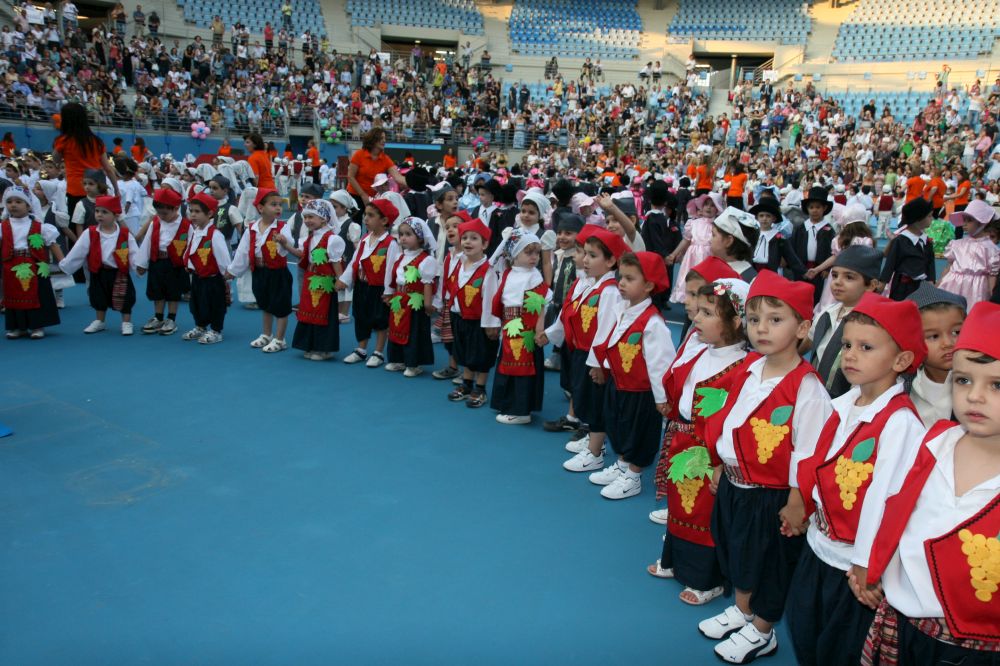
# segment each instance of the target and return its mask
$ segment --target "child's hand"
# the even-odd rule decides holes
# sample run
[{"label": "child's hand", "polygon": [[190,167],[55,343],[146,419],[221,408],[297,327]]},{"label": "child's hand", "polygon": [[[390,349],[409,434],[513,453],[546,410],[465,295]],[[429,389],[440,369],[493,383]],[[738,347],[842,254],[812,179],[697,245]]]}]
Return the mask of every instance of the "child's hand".
[{"label": "child's hand", "polygon": [[781,523],[779,530],[781,534],[787,537],[799,536],[805,533],[807,528],[805,509],[801,496],[797,488],[792,488],[789,492],[787,503],[779,512],[779,516]]},{"label": "child's hand", "polygon": [[593,382],[598,385],[603,385],[606,381],[604,372],[602,368],[590,368],[589,374]]},{"label": "child's hand", "polygon": [[433,316],[437,310],[436,310],[435,306],[431,303],[425,303],[424,308],[425,313],[429,316]]},{"label": "child's hand", "polygon": [[543,331],[540,333],[536,334],[535,338],[535,342],[537,346],[545,346],[549,341],[545,332]]},{"label": "child's hand", "polygon": [[600,208],[606,211],[613,207],[614,203],[609,194],[605,193],[594,198],[596,202],[600,207]]},{"label": "child's hand", "polygon": [[869,585],[867,582],[867,568],[854,565],[847,572],[848,583],[852,591],[859,602],[875,610],[881,602],[884,595],[881,584]]},{"label": "child's hand", "polygon": [[669,403],[663,402],[665,403],[657,403],[656,406],[657,411],[664,417],[667,417],[669,413]]},{"label": "child's hand", "polygon": [[137,275],[141,277],[142,276],[147,272],[146,269],[137,266],[135,270]]},{"label": "child's hand", "polygon": [[711,494],[715,495],[717,492],[721,478],[722,472],[722,466],[716,466],[713,472],[709,488]]},{"label": "child's hand", "polygon": [[487,336],[490,340],[497,340],[499,336],[499,327],[488,327],[484,329]]},{"label": "child's hand", "polygon": [[392,295],[383,294],[381,298],[382,300],[385,304],[389,304],[392,298]]},{"label": "child's hand", "polygon": [[276,235],[277,243],[283,247],[288,248],[291,244],[288,239],[288,238],[280,233]]},{"label": "child's hand", "polygon": [[808,269],[805,274],[805,278],[808,280],[811,280],[815,278],[817,273],[816,268],[811,268],[813,269]]},{"label": "child's hand", "polygon": [[234,279],[234,276],[230,273],[227,271],[224,276],[224,280],[230,280]]},{"label": "child's hand", "polygon": [[664,257],[664,262],[667,267],[671,266],[676,262],[676,258],[674,254],[669,254]]},{"label": "child's hand", "polygon": [[347,289],[347,285],[340,280],[338,279],[335,284],[335,289],[338,291],[343,291]]}]

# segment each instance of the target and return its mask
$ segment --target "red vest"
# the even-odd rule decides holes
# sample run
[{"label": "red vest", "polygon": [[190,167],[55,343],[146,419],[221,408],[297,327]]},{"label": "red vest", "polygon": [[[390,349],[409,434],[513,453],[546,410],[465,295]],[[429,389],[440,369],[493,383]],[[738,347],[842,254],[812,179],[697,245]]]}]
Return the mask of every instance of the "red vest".
[{"label": "red vest", "polygon": [[[186,266],[185,255],[190,227],[190,222],[186,219],[182,218],[174,237],[167,247],[167,255],[173,265],[182,268]],[[153,217],[150,233],[150,262],[158,261],[159,256],[160,222],[158,217]]]},{"label": "red vest", "polygon": [[[801,359],[799,364],[783,378],[771,393],[751,414],[746,421],[733,431],[733,439],[736,456],[742,476],[750,484],[772,488],[789,489],[789,470],[793,448],[792,441],[792,420],[799,387],[807,375],[816,373],[812,366]],[[760,358],[760,354],[748,354],[742,368],[738,370],[730,391],[733,395],[738,396],[750,375],[749,366]],[[732,400],[725,410],[730,411],[736,400]]]},{"label": "red vest", "polygon": [[[384,284],[386,267],[385,263],[389,248],[394,241],[391,235],[387,233],[385,238],[379,242],[368,257],[361,258],[362,253],[366,239],[372,234],[368,233],[362,238],[353,260],[353,270],[355,279],[363,279],[370,285],[380,286]],[[363,268],[363,274],[359,271],[359,267]]]},{"label": "red vest", "polygon": [[602,363],[606,360],[610,366],[610,372],[615,383],[615,387],[618,391],[633,392],[647,392],[652,390],[643,353],[643,333],[647,323],[654,316],[660,316],[657,308],[650,304],[637,318],[623,334],[616,344],[608,346],[614,329],[604,342],[593,346],[594,353]]},{"label": "red vest", "polygon": [[[669,420],[676,420],[680,419],[679,404],[684,385],[698,360],[708,347],[706,346],[684,364],[674,364],[669,367],[664,375],[662,382],[670,407]],[[676,354],[676,358],[681,358],[690,339],[690,334],[681,345]]]},{"label": "red vest", "polygon": [[813,487],[817,488],[822,504],[823,516],[831,538],[837,541],[853,544],[856,537],[861,508],[870,483],[879,449],[879,439],[889,418],[897,411],[907,409],[916,415],[915,407],[906,392],[893,397],[870,423],[859,423],[834,456],[826,459],[841,420],[837,412],[831,414],[821,433],[815,455],[800,464],[798,472],[799,487],[806,506],[807,516],[816,510],[812,497]]},{"label": "red vest", "polygon": [[450,252],[446,252],[442,264],[441,280],[442,296],[442,312],[450,311],[453,300],[457,292],[457,275],[453,280],[453,274],[457,274],[461,262],[454,259],[455,255]]},{"label": "red vest", "polygon": [[608,288],[616,288],[617,282],[612,278],[599,284],[588,294],[582,298],[572,300],[569,305],[569,313],[566,322],[570,325],[566,332],[566,338],[572,340],[572,349],[588,350],[592,347],[597,328],[597,318],[601,294]]},{"label": "red vest", "polygon": [[[88,253],[88,268],[91,273],[99,273],[103,266],[103,260],[100,234],[97,226],[89,228],[90,242]],[[128,272],[129,266],[128,228],[119,225],[119,232],[114,251],[113,257],[119,272]]]},{"label": "red vest", "polygon": [[[278,252],[279,245],[275,239],[275,234],[279,234],[284,226],[284,222],[279,221],[270,225],[265,242],[263,244],[261,253],[264,266],[269,269],[283,269],[287,267],[287,259]],[[251,271],[255,269],[256,259],[256,224],[251,224],[249,228],[249,266]]]},{"label": "red vest", "polygon": [[[579,305],[580,295],[575,298],[565,302],[559,313],[559,318],[562,323],[565,335],[564,343],[567,348],[571,350],[576,349],[572,336],[572,326],[570,319],[574,310]],[[566,295],[571,295],[579,282],[579,277],[570,285]]]},{"label": "red vest", "polygon": [[[524,306],[505,308],[503,304],[503,292],[511,269],[507,269],[501,278],[498,290],[493,298],[492,313],[502,321],[501,340],[501,353],[497,371],[508,376],[534,376],[538,370],[535,366],[534,352],[536,347],[534,342],[535,328],[540,318],[544,313],[544,304],[537,312],[529,311],[527,307],[529,301],[537,301],[537,297],[544,299],[549,290],[544,281],[535,287],[524,292]],[[516,335],[511,332],[517,328],[515,321],[520,325],[521,333]]]},{"label": "red vest", "polygon": [[462,320],[480,320],[483,308],[483,301],[482,288],[485,277],[490,266],[488,261],[484,261],[473,273],[463,287],[459,287],[459,269],[454,270],[448,277],[445,293],[450,295],[445,305],[449,310],[452,303],[457,299]]},{"label": "red vest", "polygon": [[201,278],[206,278],[211,277],[220,273],[219,267],[212,251],[212,238],[216,230],[215,225],[210,225],[198,248],[193,249],[189,241],[184,257],[184,265],[187,266],[189,258],[194,265],[194,273]]},{"label": "red vest", "polygon": [[[1000,572],[1000,544],[994,544],[1000,531],[1000,494],[988,502],[980,512],[940,536],[925,541],[924,548],[936,596],[944,612],[944,618],[950,632],[955,638],[981,640],[995,643],[1000,635],[1000,592],[995,590]],[[873,584],[880,579],[895,552],[923,489],[937,462],[927,444],[959,424],[948,421],[940,421],[929,430],[922,443],[915,462],[898,493],[887,500],[884,515],[869,558],[868,581]]]},{"label": "red vest", "polygon": [[[388,335],[390,342],[401,345],[406,345],[409,341],[412,317],[416,302],[420,302],[419,308],[423,307],[422,299],[424,290],[424,283],[418,274],[414,279],[404,279],[404,285],[398,285],[397,272],[405,258],[401,255],[393,267],[390,277],[390,285],[395,292],[389,303],[390,313]],[[419,273],[419,266],[430,255],[425,251],[417,255],[406,265],[406,269],[413,268]],[[413,300],[411,294],[421,294],[421,299]]]},{"label": "red vest", "polygon": [[38,294],[38,274],[44,273],[43,277],[48,276],[48,265],[49,251],[42,234],[42,223],[32,218],[28,232],[28,256],[15,256],[13,229],[10,219],[2,221],[2,239],[0,239],[0,258],[2,262],[4,279],[0,280],[3,291],[3,306],[12,310],[25,310],[38,309],[40,305]]},{"label": "red vest", "polygon": [[[329,239],[334,235],[334,231],[326,231],[316,246],[309,251],[314,232],[310,232],[303,246],[304,250],[298,266],[304,270],[304,276],[300,286],[299,307],[296,314],[297,320],[303,323],[322,326],[328,325],[331,306],[336,280],[334,265],[327,253]],[[325,257],[324,261],[312,262],[313,254],[318,249],[322,249],[317,258]]]}]

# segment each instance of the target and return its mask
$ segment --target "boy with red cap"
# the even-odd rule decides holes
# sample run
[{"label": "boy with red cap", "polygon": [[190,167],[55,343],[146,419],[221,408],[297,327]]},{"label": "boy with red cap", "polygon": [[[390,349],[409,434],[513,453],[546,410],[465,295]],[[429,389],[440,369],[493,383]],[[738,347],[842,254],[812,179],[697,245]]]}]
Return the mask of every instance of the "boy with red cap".
[{"label": "boy with red cap", "polygon": [[860,522],[879,523],[894,471],[911,465],[925,430],[899,376],[917,370],[927,354],[920,313],[915,303],[894,301],[869,292],[845,319],[841,368],[853,388],[833,401],[833,412],[821,433],[814,456],[799,465],[798,476],[800,492],[806,508],[808,547],[802,549],[787,602],[789,631],[798,661],[804,664],[858,664],[867,632],[875,613],[856,600],[845,576],[855,561],[866,565],[873,535],[859,530]]},{"label": "boy with red cap", "polygon": [[126,336],[133,335],[131,312],[136,300],[135,288],[130,275],[131,263],[138,249],[134,239],[126,226],[118,221],[122,213],[119,197],[105,195],[95,198],[95,218],[98,224],[86,229],[71,250],[58,265],[64,274],[70,275],[85,264],[91,276],[88,288],[89,301],[95,312],[95,320],[84,329],[84,333],[91,334],[106,330],[106,313],[109,308],[122,312],[121,334]]},{"label": "boy with red cap", "polygon": [[[997,589],[1000,572],[1000,482],[1000,344],[1000,306],[982,301],[972,309],[957,340],[953,362],[953,406],[958,423],[943,420],[932,426],[919,445],[913,464],[897,459],[898,468],[893,475],[884,512],[863,512],[858,536],[873,534],[870,554],[855,551],[850,581],[857,598],[876,610],[862,656],[861,664],[964,664],[968,666],[996,663],[1000,649],[1000,596]],[[905,440],[890,445],[895,451],[907,447]]]},{"label": "boy with red cap", "polygon": [[[286,247],[295,243],[290,226],[280,220],[283,200],[275,189],[259,188],[253,203],[260,216],[258,220],[250,223],[241,238],[226,276],[227,281],[240,276],[250,270],[255,301],[262,313],[262,333],[249,345],[266,353],[280,352],[288,348],[285,338],[289,316],[292,308],[292,275],[288,268]],[[278,235],[286,238],[287,244],[279,242]]]},{"label": "boy with red cap", "polygon": [[[354,351],[344,359],[345,363],[352,364],[367,360],[366,366],[373,369],[383,364],[385,360],[383,352],[386,344],[389,321],[389,309],[382,297],[391,275],[390,270],[396,263],[401,253],[399,245],[390,233],[392,223],[399,215],[398,209],[387,199],[373,199],[365,207],[364,221],[368,232],[361,240],[351,262],[346,268],[336,284],[338,290],[353,288],[353,307],[355,334],[358,344]],[[373,331],[376,335],[375,349],[369,357],[367,349]]]},{"label": "boy with red cap", "polygon": [[195,327],[181,336],[185,340],[197,340],[202,344],[214,344],[223,341],[224,320],[229,299],[228,288],[224,276],[229,267],[230,259],[228,243],[222,233],[217,230],[212,221],[218,205],[217,200],[203,191],[188,200],[188,213],[191,224],[191,233],[184,255],[184,264],[192,276],[190,309],[195,321]]},{"label": "boy with red cap", "polygon": [[722,574],[735,591],[735,604],[698,625],[701,634],[718,641],[714,654],[728,663],[747,663],[778,650],[773,624],[781,619],[791,579],[803,545],[804,506],[797,485],[799,463],[813,455],[817,438],[832,409],[829,397],[814,370],[798,353],[799,345],[808,333],[813,309],[813,288],[807,283],[793,283],[766,270],[755,280],[748,293],[747,333],[754,350],[737,371],[723,409],[706,424],[707,441],[716,443],[716,451],[723,465],[714,474],[717,487],[711,530]]},{"label": "boy with red cap", "polygon": [[462,384],[449,393],[448,399],[453,402],[465,401],[468,408],[478,408],[486,404],[486,383],[489,372],[495,365],[499,348],[498,342],[487,335],[483,323],[484,303],[491,303],[498,286],[497,274],[490,266],[484,252],[492,236],[489,229],[479,218],[469,217],[458,226],[460,253],[454,255],[455,268],[447,271],[443,276],[441,309],[449,310],[453,341],[452,350],[457,366],[462,368]]},{"label": "boy with red cap", "polygon": [[[178,304],[184,294],[190,292],[190,279],[185,269],[183,258],[190,234],[190,221],[180,215],[181,195],[171,188],[155,189],[153,197],[154,216],[150,221],[145,232],[139,231],[139,249],[134,260],[137,274],[141,276],[149,272],[146,287],[146,297],[154,303],[154,316],[141,328],[144,334],[170,335],[176,332],[176,319]],[[166,309],[167,319],[163,318]]]},{"label": "boy with red cap", "polygon": [[586,236],[582,261],[586,278],[582,287],[562,309],[558,322],[549,327],[540,339],[541,344],[547,344],[549,330],[557,337],[552,341],[558,344],[568,337],[571,395],[574,414],[588,428],[587,446],[563,463],[564,469],[574,472],[596,472],[602,468],[605,433],[603,414],[604,406],[604,385],[595,384],[589,374],[587,360],[595,341],[605,339],[610,332],[620,307],[621,299],[615,276],[616,263],[629,251],[624,239],[608,230],[595,228]]},{"label": "boy with red cap", "polygon": [[609,499],[624,499],[641,493],[641,471],[653,462],[658,449],[663,418],[668,410],[662,378],[676,354],[672,338],[651,296],[668,290],[669,282],[663,258],[655,253],[641,252],[622,256],[619,265],[619,291],[622,299],[609,326],[597,335],[587,360],[592,381],[598,385],[606,383],[603,413],[607,435],[618,458],[614,464],[589,476],[591,482],[602,486],[601,495]]}]

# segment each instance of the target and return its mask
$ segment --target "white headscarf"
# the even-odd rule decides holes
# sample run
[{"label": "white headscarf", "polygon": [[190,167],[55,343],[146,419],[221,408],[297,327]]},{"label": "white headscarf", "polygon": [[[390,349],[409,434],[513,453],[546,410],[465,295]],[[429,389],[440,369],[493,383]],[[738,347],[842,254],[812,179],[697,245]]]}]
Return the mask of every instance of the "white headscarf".
[{"label": "white headscarf", "polygon": [[345,190],[341,189],[333,192],[330,196],[330,199],[340,204],[346,208],[349,213],[358,209],[355,199]]},{"label": "white headscarf", "polygon": [[490,263],[502,272],[527,247],[532,244],[541,244],[540,239],[533,233],[526,232],[522,229],[515,228],[499,247],[496,250],[490,259]]},{"label": "white headscarf", "polygon": [[11,185],[5,190],[2,200],[2,204],[5,208],[8,200],[16,198],[29,203],[30,215],[42,222],[42,214],[40,202],[36,196],[28,189],[17,185]]},{"label": "white headscarf", "polygon": [[195,168],[196,176],[201,179],[201,181],[206,183],[219,172],[210,163],[202,163]]},{"label": "white headscarf", "polygon": [[745,312],[747,296],[750,288],[749,284],[741,279],[727,278],[723,278],[712,282],[714,291],[717,296],[724,296],[728,298],[737,314],[741,319],[745,319]]},{"label": "white headscarf", "polygon": [[326,224],[331,224],[337,217],[332,204],[328,201],[323,199],[316,199],[308,202],[303,205],[302,214],[312,214],[324,219]]},{"label": "white headscarf", "polygon": [[735,237],[749,247],[754,247],[747,238],[743,231],[743,227],[759,229],[759,224],[754,216],[746,212],[733,207],[728,207],[715,219],[714,224],[721,230]]},{"label": "white headscarf", "polygon": [[540,226],[545,227],[549,224],[551,218],[552,208],[551,203],[540,189],[536,188],[531,188],[525,194],[522,201],[529,201],[535,204],[539,211],[540,215]]},{"label": "white headscarf", "polygon": [[413,229],[414,233],[421,242],[423,249],[433,254],[437,247],[437,241],[427,222],[421,218],[413,217],[408,217],[400,221],[400,224],[405,224]]}]

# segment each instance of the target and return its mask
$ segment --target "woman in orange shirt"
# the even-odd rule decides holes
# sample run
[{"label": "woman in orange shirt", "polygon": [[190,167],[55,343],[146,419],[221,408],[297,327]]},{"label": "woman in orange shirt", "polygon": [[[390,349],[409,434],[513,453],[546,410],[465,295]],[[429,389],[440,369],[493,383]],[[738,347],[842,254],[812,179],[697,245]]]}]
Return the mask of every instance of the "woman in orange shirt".
[{"label": "woman in orange shirt", "polygon": [[223,140],[218,151],[218,155],[227,157],[231,155],[231,146],[227,138]]},{"label": "woman in orange shirt", "polygon": [[443,164],[444,168],[449,170],[455,168],[457,164],[457,157],[453,153],[453,149],[449,147],[446,151],[446,153],[443,158]]},{"label": "woman in orange shirt", "polygon": [[908,203],[917,198],[923,196],[924,189],[926,184],[922,177],[922,168],[918,165],[911,166],[912,174],[906,181],[905,186],[906,191],[904,203]]},{"label": "woman in orange shirt", "polygon": [[86,196],[83,184],[83,174],[88,169],[98,169],[104,172],[112,186],[115,196],[119,196],[117,173],[110,163],[104,142],[94,134],[90,127],[85,107],[77,103],[66,103],[61,110],[61,134],[54,140],[52,156],[56,165],[65,164],[67,207],[69,211],[74,211],[78,202]]},{"label": "woman in orange shirt", "polygon": [[250,133],[244,137],[246,151],[249,156],[247,160],[255,175],[255,186],[259,189],[275,189],[275,184],[271,168],[271,161],[265,149],[266,144],[259,133]]},{"label": "woman in orange shirt", "polygon": [[713,184],[711,159],[706,156],[699,158],[696,170],[696,197],[711,192]]},{"label": "woman in orange shirt", "polygon": [[945,196],[945,200],[954,200],[954,208],[955,212],[963,212],[968,206],[970,199],[971,187],[972,187],[967,170],[963,167],[957,167],[955,173],[958,184],[956,190],[953,194]]},{"label": "woman in orange shirt", "polygon": [[130,149],[133,159],[138,163],[146,161],[150,153],[141,137],[136,137],[134,144]]},{"label": "woman in orange shirt", "polygon": [[743,164],[737,163],[731,167],[731,172],[725,176],[724,180],[728,184],[727,195],[727,205],[736,208],[740,210],[744,210],[744,191],[748,177]]},{"label": "woman in orange shirt", "polygon": [[0,153],[5,157],[13,157],[16,151],[16,145],[13,138],[12,132],[8,132],[4,134],[2,142],[0,142]]},{"label": "woman in orange shirt", "polygon": [[314,139],[310,139],[308,143],[308,148],[306,152],[307,159],[309,160],[312,171],[311,171],[313,182],[316,184],[320,184],[320,168],[321,164],[320,153]]},{"label": "woman in orange shirt", "polygon": [[359,208],[362,212],[375,192],[372,184],[375,176],[381,173],[386,173],[402,187],[406,187],[406,180],[398,170],[392,161],[384,151],[386,136],[384,130],[379,127],[371,130],[362,137],[362,147],[351,156],[348,172],[348,191],[359,204]]}]

